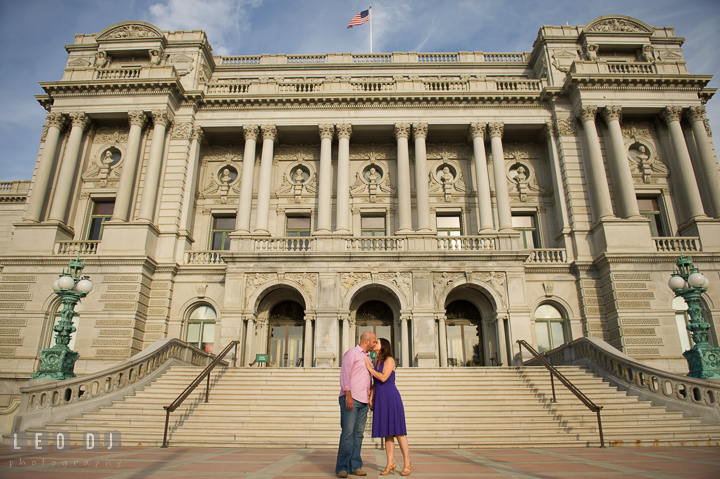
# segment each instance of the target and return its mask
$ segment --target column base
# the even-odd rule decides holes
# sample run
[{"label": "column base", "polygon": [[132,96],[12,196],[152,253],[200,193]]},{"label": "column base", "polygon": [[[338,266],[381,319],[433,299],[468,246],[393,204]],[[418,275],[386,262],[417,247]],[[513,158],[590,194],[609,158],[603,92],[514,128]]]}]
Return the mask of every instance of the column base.
[{"label": "column base", "polygon": [[257,229],[252,232],[253,237],[254,236],[271,236],[270,232],[268,230],[262,229]]},{"label": "column base", "polygon": [[649,225],[650,220],[644,218],[637,220],[632,220],[620,219],[613,217],[606,217],[601,219],[591,227],[590,233],[593,237],[595,248],[595,253],[599,254],[603,252],[614,253],[647,253],[656,251],[654,244],[651,239],[651,233]]},{"label": "column base", "polygon": [[148,256],[154,258],[159,236],[159,231],[155,225],[147,221],[139,221],[131,223],[117,223],[107,222],[104,226],[103,239],[99,246],[98,250],[99,254],[129,256]]},{"label": "column base", "polygon": [[14,251],[20,254],[48,255],[53,254],[55,245],[58,241],[73,241],[75,233],[73,229],[61,223],[55,222],[37,223],[24,222],[12,224],[15,228],[13,239],[13,243]]},{"label": "column base", "polygon": [[484,235],[493,234],[497,232],[494,228],[481,228],[478,232],[477,234],[480,235]]},{"label": "column base", "polygon": [[415,231],[411,229],[406,228],[402,229],[402,228],[395,232],[395,236],[402,235],[406,235],[415,233]]},{"label": "column base", "polygon": [[696,217],[679,226],[678,231],[683,236],[699,236],[703,251],[720,251],[720,222],[711,218],[705,217]]}]

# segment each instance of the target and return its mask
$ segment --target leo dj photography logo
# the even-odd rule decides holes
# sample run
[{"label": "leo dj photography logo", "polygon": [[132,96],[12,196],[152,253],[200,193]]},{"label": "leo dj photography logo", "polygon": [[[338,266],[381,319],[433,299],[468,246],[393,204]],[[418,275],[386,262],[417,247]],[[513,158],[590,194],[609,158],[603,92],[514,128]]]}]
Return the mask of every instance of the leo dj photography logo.
[{"label": "leo dj photography logo", "polygon": [[[27,452],[29,447],[31,452],[64,452],[76,449],[79,445],[71,445],[69,431],[58,431],[50,433],[46,431],[28,433],[26,432],[16,432],[12,433],[10,448],[13,452]],[[85,431],[81,433],[82,435],[82,451],[107,452],[113,452],[120,451],[121,447],[121,433],[118,431],[109,431],[102,433],[95,431]]]}]

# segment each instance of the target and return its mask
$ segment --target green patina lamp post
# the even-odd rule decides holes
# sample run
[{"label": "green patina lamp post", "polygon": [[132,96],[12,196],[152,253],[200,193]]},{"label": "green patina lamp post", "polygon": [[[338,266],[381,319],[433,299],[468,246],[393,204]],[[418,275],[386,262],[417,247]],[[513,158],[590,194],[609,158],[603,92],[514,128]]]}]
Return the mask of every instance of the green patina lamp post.
[{"label": "green patina lamp post", "polygon": [[686,328],[692,333],[694,345],[690,350],[684,352],[683,355],[688,362],[689,368],[688,376],[703,379],[720,378],[720,348],[708,344],[710,326],[702,317],[701,297],[709,285],[709,280],[700,273],[690,257],[681,256],[676,262],[677,267],[668,283],[670,288],[674,291],[676,296],[682,297],[687,304],[690,321]]},{"label": "green patina lamp post", "polygon": [[68,269],[63,271],[58,280],[53,283],[53,290],[61,298],[62,304],[61,319],[53,329],[56,333],[54,346],[41,351],[41,366],[39,371],[32,375],[30,379],[49,379],[62,380],[77,377],[74,373],[74,365],[80,355],[68,347],[72,334],[77,330],[73,325],[73,319],[76,314],[74,308],[80,299],[84,298],[92,289],[93,285],[87,276],[81,276],[85,261],[79,262],[79,256],[74,260],[70,261]]}]

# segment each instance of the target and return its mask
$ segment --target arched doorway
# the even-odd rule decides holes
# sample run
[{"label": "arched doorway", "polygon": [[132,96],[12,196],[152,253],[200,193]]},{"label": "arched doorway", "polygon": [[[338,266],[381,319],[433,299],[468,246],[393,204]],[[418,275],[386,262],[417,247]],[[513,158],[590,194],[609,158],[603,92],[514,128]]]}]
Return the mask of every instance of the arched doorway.
[{"label": "arched doorway", "polygon": [[465,300],[455,300],[446,306],[446,333],[448,366],[459,367],[469,367],[484,366],[484,358],[481,319],[480,312],[473,304]]},{"label": "arched doorway", "polygon": [[268,321],[268,367],[299,367],[303,365],[304,335],[305,324],[303,307],[298,303],[288,299],[277,304],[270,310]]},{"label": "arched doorway", "polygon": [[382,301],[371,300],[362,304],[358,309],[356,313],[356,338],[360,338],[360,335],[365,331],[372,331],[377,338],[383,338],[388,339],[395,350],[394,320],[394,316],[390,307]]}]

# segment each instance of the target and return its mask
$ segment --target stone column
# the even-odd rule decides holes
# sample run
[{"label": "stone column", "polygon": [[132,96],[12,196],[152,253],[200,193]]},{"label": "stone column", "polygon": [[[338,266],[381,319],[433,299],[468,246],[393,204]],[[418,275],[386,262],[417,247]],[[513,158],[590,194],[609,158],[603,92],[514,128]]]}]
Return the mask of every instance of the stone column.
[{"label": "stone column", "polygon": [[401,315],[400,320],[401,331],[402,351],[402,367],[410,367],[409,350],[409,341],[408,326],[409,324],[407,316]]},{"label": "stone column", "polygon": [[409,156],[408,139],[410,132],[410,124],[404,123],[395,124],[395,134],[397,141],[397,166],[398,170],[397,175],[398,206],[399,214],[399,230],[395,233],[402,234],[412,232],[411,202]]},{"label": "stone column", "polygon": [[614,217],[605,169],[599,140],[596,127],[595,119],[597,110],[597,106],[582,106],[579,116],[583,124],[584,133],[588,151],[587,166],[585,173],[586,180],[590,188],[595,210],[595,220]]},{"label": "stone column", "polygon": [[254,361],[254,350],[255,328],[255,317],[248,317],[247,320],[246,338],[245,351],[245,365],[248,366]]},{"label": "stone column", "polygon": [[663,110],[660,116],[666,123],[670,132],[671,141],[674,154],[674,167],[671,171],[673,175],[676,175],[679,187],[677,193],[680,197],[689,220],[692,219],[705,216],[703,207],[692,164],[687,147],[680,122],[682,111],[682,107],[668,107]]},{"label": "stone column", "polygon": [[499,362],[503,362],[507,366],[509,366],[508,360],[506,335],[504,322],[505,316],[503,315],[497,315],[496,320],[497,346],[498,344],[498,358]]},{"label": "stone column", "polygon": [[253,185],[253,178],[255,165],[256,147],[256,143],[259,130],[258,125],[245,125],[243,129],[245,144],[243,158],[243,166],[236,223],[236,229],[243,234],[250,234],[250,223],[252,207]]},{"label": "stone column", "polygon": [[475,123],[470,125],[469,130],[472,138],[475,161],[478,204],[480,227],[478,234],[488,233],[493,231],[493,217],[489,177],[487,162],[485,151],[484,138],[486,125],[483,123]]},{"label": "stone column", "polygon": [[341,358],[350,347],[350,333],[349,335],[350,322],[348,317],[344,316],[342,319],[342,331],[341,354]]},{"label": "stone column", "polygon": [[512,218],[505,169],[505,163],[502,142],[502,137],[504,130],[504,123],[490,123],[488,126],[491,139],[491,146],[495,185],[496,198],[498,210],[499,226],[500,231],[512,229]]},{"label": "stone column", "polygon": [[439,345],[440,367],[445,368],[448,366],[447,361],[447,350],[446,327],[445,315],[439,315],[438,318],[438,337]]},{"label": "stone column", "polygon": [[313,327],[313,317],[306,315],[304,319],[305,321],[304,343],[303,362],[303,367],[309,368],[312,367],[312,349]]},{"label": "stone column", "polygon": [[332,202],[331,198],[332,188],[332,160],[331,155],[332,139],[334,135],[334,125],[330,124],[319,125],[319,129],[321,140],[321,146],[319,172],[318,191],[318,216],[316,233],[323,234],[327,234],[331,233],[331,214]]},{"label": "stone column", "polygon": [[701,106],[688,108],[685,113],[688,120],[691,124],[700,159],[703,176],[706,182],[709,196],[713,211],[713,215],[716,219],[720,218],[720,171],[718,165],[718,160],[713,153],[705,126],[706,116],[706,112],[705,107]]},{"label": "stone column", "polygon": [[555,200],[559,208],[559,218],[561,221],[561,230],[569,232],[570,223],[567,208],[564,185],[562,177],[560,162],[555,135],[555,130],[551,122],[545,123],[545,129],[548,141],[548,147],[551,157],[551,167]]},{"label": "stone column", "polygon": [[128,112],[130,128],[127,147],[127,153],[123,163],[122,173],[119,181],[112,220],[116,221],[127,222],[129,219],[129,214],[137,172],[137,166],[140,154],[140,150],[142,137],[142,131],[147,121],[147,115],[141,110],[134,110]]},{"label": "stone column", "polygon": [[269,208],[271,192],[272,168],[274,149],[274,143],[277,138],[277,130],[274,124],[273,125],[261,126],[263,141],[259,179],[257,211],[256,225],[254,233],[256,234],[269,235],[268,225],[269,215]]},{"label": "stone column", "polygon": [[350,195],[349,180],[349,142],[352,132],[352,126],[348,124],[341,124],[336,126],[338,138],[338,165],[337,186],[336,219],[336,231],[343,234],[351,234],[349,215],[349,199]]},{"label": "stone column", "polygon": [[69,114],[72,124],[72,128],[62,163],[51,210],[49,220],[65,224],[68,207],[72,202],[71,194],[75,181],[75,177],[81,149],[83,135],[85,128],[89,125],[90,120],[84,112],[75,112]]},{"label": "stone column", "polygon": [[38,167],[33,186],[33,192],[30,198],[24,220],[37,223],[41,221],[42,209],[45,202],[47,190],[57,149],[60,133],[66,122],[66,118],[60,113],[51,113],[47,113],[46,120],[47,131],[44,143],[43,152]]},{"label": "stone column", "polygon": [[424,123],[417,123],[412,126],[415,144],[415,167],[417,212],[418,218],[418,231],[425,232],[432,232],[432,228],[430,218],[430,210],[428,186],[427,158],[426,149],[426,139],[428,131],[428,124]]},{"label": "stone column", "polygon": [[621,106],[606,106],[602,112],[602,115],[610,131],[610,139],[612,155],[609,155],[609,164],[613,187],[615,201],[618,211],[620,217],[628,219],[636,219],[641,218],[639,210],[633,181],[624,144],[620,123]]},{"label": "stone column", "polygon": [[187,180],[185,184],[183,195],[184,200],[183,202],[179,230],[188,234],[192,228],[195,211],[193,206],[195,202],[195,196],[197,187],[199,166],[200,148],[204,134],[201,126],[194,126],[192,131],[190,151],[189,150],[188,161]]},{"label": "stone column", "polygon": [[163,159],[166,129],[172,120],[171,113],[167,110],[157,110],[152,112],[153,121],[154,125],[151,149],[146,172],[138,219],[153,222],[154,219]]}]

